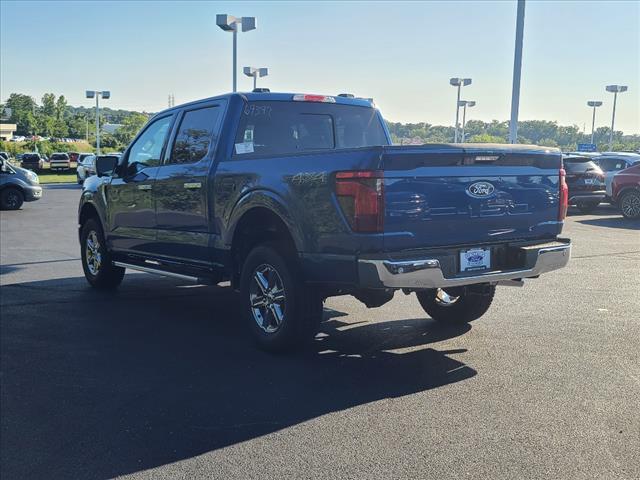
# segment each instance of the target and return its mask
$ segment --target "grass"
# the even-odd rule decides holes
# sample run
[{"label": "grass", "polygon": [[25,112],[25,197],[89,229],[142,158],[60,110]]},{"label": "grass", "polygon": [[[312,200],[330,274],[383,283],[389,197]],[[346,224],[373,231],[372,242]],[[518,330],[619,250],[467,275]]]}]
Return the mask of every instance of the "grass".
[{"label": "grass", "polygon": [[76,183],[77,180],[76,175],[76,170],[75,163],[73,163],[71,169],[62,172],[56,171],[51,171],[46,163],[44,169],[37,173],[41,184],[64,183]]}]

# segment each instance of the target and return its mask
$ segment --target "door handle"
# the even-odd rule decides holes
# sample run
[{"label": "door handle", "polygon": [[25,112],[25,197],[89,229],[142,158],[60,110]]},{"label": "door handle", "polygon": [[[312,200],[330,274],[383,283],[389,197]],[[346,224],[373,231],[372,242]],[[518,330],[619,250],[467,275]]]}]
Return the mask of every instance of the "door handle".
[{"label": "door handle", "polygon": [[152,185],[148,184],[137,185],[138,190],[150,190],[152,189]]},{"label": "door handle", "polygon": [[184,183],[183,185],[185,189],[197,189],[201,188],[201,183],[199,182],[187,182],[189,183]]}]

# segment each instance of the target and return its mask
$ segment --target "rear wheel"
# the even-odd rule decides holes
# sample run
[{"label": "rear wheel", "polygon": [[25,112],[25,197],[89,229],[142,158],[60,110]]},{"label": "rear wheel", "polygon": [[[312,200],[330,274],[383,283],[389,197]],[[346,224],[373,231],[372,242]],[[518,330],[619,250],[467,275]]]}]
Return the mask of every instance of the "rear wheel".
[{"label": "rear wheel", "polygon": [[85,276],[89,284],[93,287],[99,289],[114,289],[121,283],[125,273],[125,269],[121,267],[117,267],[113,265],[110,254],[106,247],[106,244],[102,230],[98,222],[93,217],[85,222],[81,231],[81,252],[82,264]]},{"label": "rear wheel", "polygon": [[626,218],[635,220],[640,218],[640,192],[635,190],[629,190],[631,191],[624,192],[620,198],[619,202],[620,208],[622,215]]},{"label": "rear wheel", "polygon": [[495,294],[495,285],[483,284],[462,287],[458,287],[446,289],[439,288],[416,292],[416,295],[420,304],[427,314],[435,320],[450,323],[467,323],[477,319],[486,313],[490,306]]},{"label": "rear wheel", "polygon": [[598,207],[599,203],[600,202],[581,202],[576,205],[580,212],[584,214],[588,214],[592,212]]},{"label": "rear wheel", "polygon": [[2,209],[9,210],[16,210],[20,209],[24,201],[24,196],[22,192],[16,188],[10,187],[3,190],[0,195],[0,202]]},{"label": "rear wheel", "polygon": [[318,293],[305,285],[294,259],[284,253],[277,244],[269,243],[254,248],[249,254],[243,264],[240,281],[240,287],[243,312],[253,337],[259,347],[269,351],[283,351],[301,347],[310,342],[316,333],[323,314],[322,298]]}]

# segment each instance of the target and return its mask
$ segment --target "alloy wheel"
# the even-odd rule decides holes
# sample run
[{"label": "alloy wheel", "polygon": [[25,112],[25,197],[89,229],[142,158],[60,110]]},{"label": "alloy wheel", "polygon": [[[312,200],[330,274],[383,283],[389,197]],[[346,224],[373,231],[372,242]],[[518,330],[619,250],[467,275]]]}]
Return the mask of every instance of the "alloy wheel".
[{"label": "alloy wheel", "polygon": [[636,218],[640,217],[640,195],[636,194],[628,194],[623,197],[621,204],[621,208],[625,216],[632,218]]},{"label": "alloy wheel", "polygon": [[86,261],[87,267],[90,273],[95,276],[98,275],[101,266],[102,258],[100,251],[100,244],[96,232],[92,230],[87,236],[86,243]]},{"label": "alloy wheel", "polygon": [[275,333],[281,326],[283,322],[286,303],[286,296],[282,279],[276,269],[272,266],[268,264],[263,264],[254,269],[251,282],[249,289],[249,299],[253,317],[257,325],[266,333]]},{"label": "alloy wheel", "polygon": [[16,209],[20,202],[19,194],[18,193],[14,191],[9,191],[11,192],[8,192],[5,198],[6,204],[9,209]]}]

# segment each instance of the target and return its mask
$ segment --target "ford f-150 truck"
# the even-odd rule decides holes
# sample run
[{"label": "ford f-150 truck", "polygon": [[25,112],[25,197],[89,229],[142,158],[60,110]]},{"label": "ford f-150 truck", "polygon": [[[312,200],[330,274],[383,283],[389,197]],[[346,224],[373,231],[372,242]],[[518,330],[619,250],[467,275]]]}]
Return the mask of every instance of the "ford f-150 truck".
[{"label": "ford f-150 truck", "polygon": [[256,92],[228,94],[175,107],[153,116],[120,158],[98,157],[97,174],[84,182],[79,209],[79,236],[83,269],[89,283],[96,288],[114,288],[121,283],[126,268],[215,284],[228,280],[240,293],[243,314],[258,345],[269,350],[288,349],[314,337],[322,316],[323,300],[330,296],[351,294],[371,308],[388,302],[397,290],[415,294],[423,309],[438,322],[469,322],[483,315],[491,304],[497,285],[521,285],[524,280],[566,266],[570,256],[570,241],[560,237],[568,201],[560,150],[532,146],[455,144],[393,147],[382,116],[370,100],[341,96]]}]

